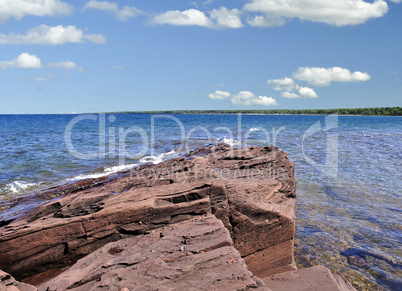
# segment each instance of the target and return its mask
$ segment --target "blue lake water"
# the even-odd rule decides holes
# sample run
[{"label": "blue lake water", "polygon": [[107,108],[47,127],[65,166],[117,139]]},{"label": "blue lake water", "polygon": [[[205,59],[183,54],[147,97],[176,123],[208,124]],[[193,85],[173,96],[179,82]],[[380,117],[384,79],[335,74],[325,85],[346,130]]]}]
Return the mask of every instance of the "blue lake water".
[{"label": "blue lake water", "polygon": [[30,206],[14,204],[15,199],[54,185],[62,184],[69,181],[111,174],[119,170],[133,167],[144,162],[157,162],[183,153],[192,148],[221,141],[234,145],[261,145],[274,144],[289,154],[291,160],[295,162],[298,197],[298,216],[296,238],[296,257],[298,267],[323,264],[347,278],[358,290],[402,290],[402,204],[401,199],[402,177],[402,117],[271,115],[173,115],[127,114],[88,114],[84,115],[0,115],[0,220],[9,218]]}]

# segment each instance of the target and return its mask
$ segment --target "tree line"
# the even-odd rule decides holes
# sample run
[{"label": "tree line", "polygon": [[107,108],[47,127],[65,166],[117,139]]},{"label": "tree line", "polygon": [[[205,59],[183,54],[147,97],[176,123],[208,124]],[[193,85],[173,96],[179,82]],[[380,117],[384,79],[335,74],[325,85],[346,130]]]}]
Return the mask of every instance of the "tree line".
[{"label": "tree line", "polygon": [[179,110],[157,111],[133,111],[115,112],[113,113],[132,114],[178,114],[240,114],[238,113],[247,114],[279,114],[302,115],[327,115],[331,114],[348,115],[360,115],[383,116],[402,116],[402,107],[376,107],[374,108],[353,108],[331,109],[304,109],[300,110],[296,109],[281,109],[259,110]]}]

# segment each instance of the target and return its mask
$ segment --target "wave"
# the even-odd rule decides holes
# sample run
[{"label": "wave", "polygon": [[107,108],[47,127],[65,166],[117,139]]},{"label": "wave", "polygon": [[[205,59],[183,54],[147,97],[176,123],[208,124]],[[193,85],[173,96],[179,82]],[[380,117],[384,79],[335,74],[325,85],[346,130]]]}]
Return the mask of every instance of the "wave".
[{"label": "wave", "polygon": [[172,151],[155,156],[146,156],[140,159],[139,162],[141,163],[145,163],[150,162],[154,164],[157,164],[161,162],[167,157],[172,155],[176,153],[173,149]]},{"label": "wave", "polygon": [[14,181],[8,184],[7,184],[5,188],[9,191],[13,193],[17,193],[33,188],[40,184],[35,183],[31,183],[23,181]]},{"label": "wave", "polygon": [[250,132],[261,131],[261,128],[255,127],[254,127],[249,130]]},{"label": "wave", "polygon": [[94,179],[103,177],[108,176],[115,173],[123,171],[126,171],[136,167],[141,164],[149,162],[152,162],[153,164],[157,164],[161,162],[166,159],[166,157],[173,155],[175,152],[173,149],[172,151],[165,153],[160,154],[156,156],[146,156],[140,159],[138,163],[122,165],[118,165],[110,167],[104,169],[103,172],[98,173],[82,174],[69,179],[68,180],[68,181],[72,181],[88,179]]},{"label": "wave", "polygon": [[128,170],[137,166],[139,165],[137,164],[129,164],[125,165],[118,165],[106,168],[105,168],[103,172],[99,173],[83,174],[67,179],[69,181],[73,181],[89,179],[94,179],[106,176],[122,171]]},{"label": "wave", "polygon": [[222,142],[231,146],[240,146],[241,144],[241,142],[237,140],[232,139],[224,137],[221,141]]}]

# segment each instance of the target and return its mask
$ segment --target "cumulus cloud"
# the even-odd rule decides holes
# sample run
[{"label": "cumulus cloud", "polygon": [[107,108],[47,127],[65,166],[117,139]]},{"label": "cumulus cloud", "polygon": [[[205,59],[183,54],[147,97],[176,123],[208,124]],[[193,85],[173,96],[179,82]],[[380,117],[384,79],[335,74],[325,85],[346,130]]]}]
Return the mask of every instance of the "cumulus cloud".
[{"label": "cumulus cloud", "polygon": [[289,91],[284,91],[281,93],[281,97],[290,99],[301,98],[318,98],[318,96],[315,91],[311,88],[307,87],[302,87],[298,86],[297,93],[296,93]]},{"label": "cumulus cloud", "polygon": [[211,99],[217,100],[230,98],[231,96],[232,95],[228,92],[217,90],[213,93],[211,93],[207,96]]},{"label": "cumulus cloud", "polygon": [[237,9],[232,9],[230,10],[224,7],[220,7],[219,9],[214,9],[208,13],[210,14],[209,18],[204,12],[196,9],[190,9],[182,11],[177,10],[173,11],[168,11],[161,14],[157,15],[153,18],[153,23],[160,24],[165,24],[187,26],[199,26],[216,29],[225,28],[239,28],[243,26],[241,19],[241,12]]},{"label": "cumulus cloud", "polygon": [[300,67],[297,71],[293,73],[293,77],[298,80],[307,81],[310,85],[317,86],[329,86],[331,82],[354,82],[367,81],[371,78],[369,74],[358,71],[352,73],[347,69],[339,67],[326,68],[314,67]]},{"label": "cumulus cloud", "polygon": [[[268,84],[272,86],[274,90],[280,91],[284,91],[281,93],[281,97],[290,99],[301,98],[318,98],[318,96],[315,91],[311,88],[307,87],[301,87],[299,84],[295,83],[295,82],[293,78],[285,77],[286,78],[278,79],[270,79],[268,80]],[[297,93],[293,92],[291,91],[297,91]]]},{"label": "cumulus cloud", "polygon": [[255,105],[269,106],[278,105],[278,104],[275,99],[271,97],[261,96],[256,97],[252,92],[248,91],[240,91],[237,95],[233,95],[231,99],[232,104],[237,105],[242,105],[246,106]]},{"label": "cumulus cloud", "polygon": [[213,93],[211,93],[207,96],[211,99],[215,100],[219,100],[231,98],[231,103],[235,105],[240,105],[247,106],[254,105],[269,106],[278,105],[278,104],[275,99],[271,97],[261,96],[255,96],[252,92],[248,91],[241,91],[237,94],[236,95],[232,95],[231,93],[224,91],[217,90]]},{"label": "cumulus cloud", "polygon": [[298,91],[301,97],[308,98],[318,98],[318,96],[315,91],[311,88],[307,87],[300,87],[299,91]]},{"label": "cumulus cloud", "polygon": [[285,90],[286,91],[292,91],[296,89],[298,89],[301,87],[297,84],[296,84],[292,78],[284,77],[286,78],[278,79],[270,79],[268,80],[268,84],[272,85],[274,90],[281,91]]},{"label": "cumulus cloud", "polygon": [[376,18],[381,17],[387,13],[388,9],[387,3],[383,0],[375,0],[372,2],[366,2],[362,0],[297,0],[283,0],[279,1],[265,0],[252,0],[251,2],[244,5],[243,10],[259,14],[248,20],[248,23],[253,26],[274,26],[284,24],[286,19],[296,18],[316,22],[323,22],[332,25],[338,26],[351,25],[355,25],[363,23],[372,18]]},{"label": "cumulus cloud", "polygon": [[18,20],[22,19],[25,15],[42,16],[67,15],[73,13],[73,7],[65,2],[58,0],[44,0],[40,1],[36,0],[2,0],[0,3],[0,23],[4,23],[8,19],[13,17]]},{"label": "cumulus cloud", "polygon": [[0,61],[0,70],[2,70],[10,68],[14,68],[33,69],[39,69],[43,67],[41,63],[41,60],[35,55],[31,55],[27,53],[22,53],[16,58],[10,61]]},{"label": "cumulus cloud", "polygon": [[216,22],[217,27],[228,28],[238,28],[243,27],[243,25],[241,19],[241,12],[237,9],[228,10],[228,9],[224,7],[220,7],[219,9],[215,9],[211,11],[210,16],[210,18]]},{"label": "cumulus cloud", "polygon": [[60,69],[69,70],[76,69],[74,70],[84,71],[84,69],[73,62],[69,61],[64,61],[57,63],[50,63],[45,66],[42,65],[40,58],[35,55],[32,55],[28,53],[21,53],[18,57],[10,61],[0,61],[0,70],[4,70],[10,68],[36,69],[41,69],[45,67],[56,68]]},{"label": "cumulus cloud", "polygon": [[91,0],[85,4],[83,8],[84,11],[88,9],[94,9],[106,11],[114,13],[116,19],[124,21],[128,20],[129,18],[133,18],[144,12],[134,7],[126,6],[125,6],[121,9],[119,9],[118,3],[104,1]]},{"label": "cumulus cloud", "polygon": [[81,43],[87,40],[96,43],[101,44],[106,43],[106,36],[99,34],[91,34],[85,35],[82,30],[79,29],[74,26],[67,26],[65,27],[61,25],[50,27],[44,24],[33,28],[27,31],[25,35],[19,34],[15,35],[15,34],[4,35],[6,34],[0,34],[0,44],[17,44],[40,45],[59,45],[69,43]]},{"label": "cumulus cloud", "polygon": [[286,91],[285,91],[281,93],[281,96],[284,98],[294,99],[295,98],[300,98],[300,95],[297,94],[292,92]]},{"label": "cumulus cloud", "polygon": [[164,13],[155,16],[153,20],[154,23],[161,24],[179,25],[186,26],[197,25],[199,26],[210,27],[214,24],[212,22],[203,12],[196,9],[187,9],[189,10],[181,11],[176,10],[174,11],[168,11]]},{"label": "cumulus cloud", "polygon": [[318,98],[317,93],[311,88],[301,86],[294,81],[294,79],[301,81],[305,81],[310,85],[319,87],[328,86],[333,82],[353,82],[368,81],[372,77],[367,73],[363,73],[359,71],[351,72],[347,69],[339,67],[326,68],[314,67],[299,67],[296,72],[293,73],[293,78],[287,77],[280,79],[270,79],[266,82],[271,85],[274,90],[281,91],[281,97],[290,99],[301,98]]}]

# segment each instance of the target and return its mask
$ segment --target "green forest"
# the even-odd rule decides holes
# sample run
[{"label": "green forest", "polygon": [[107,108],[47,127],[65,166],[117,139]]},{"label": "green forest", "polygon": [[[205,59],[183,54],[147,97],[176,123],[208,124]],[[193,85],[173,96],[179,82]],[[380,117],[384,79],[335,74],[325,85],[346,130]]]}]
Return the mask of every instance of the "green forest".
[{"label": "green forest", "polygon": [[402,107],[377,107],[375,108],[354,108],[332,109],[305,109],[301,110],[287,109],[256,110],[182,110],[160,111],[143,111],[115,112],[113,113],[137,114],[141,113],[148,114],[240,114],[238,113],[247,114],[278,114],[301,115],[327,115],[331,114],[348,115],[360,115],[383,116],[402,116]]}]

